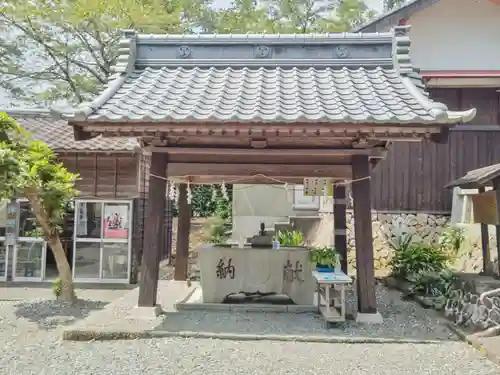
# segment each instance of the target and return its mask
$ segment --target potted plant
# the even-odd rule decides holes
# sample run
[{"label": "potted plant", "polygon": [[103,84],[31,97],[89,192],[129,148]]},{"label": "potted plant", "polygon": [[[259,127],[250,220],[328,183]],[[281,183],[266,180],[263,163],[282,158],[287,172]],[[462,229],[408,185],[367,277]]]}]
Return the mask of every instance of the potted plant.
[{"label": "potted plant", "polygon": [[341,257],[336,251],[334,247],[330,246],[325,246],[321,247],[317,247],[309,251],[309,256],[310,262],[316,267],[317,272],[335,272],[338,265],[339,265]]}]

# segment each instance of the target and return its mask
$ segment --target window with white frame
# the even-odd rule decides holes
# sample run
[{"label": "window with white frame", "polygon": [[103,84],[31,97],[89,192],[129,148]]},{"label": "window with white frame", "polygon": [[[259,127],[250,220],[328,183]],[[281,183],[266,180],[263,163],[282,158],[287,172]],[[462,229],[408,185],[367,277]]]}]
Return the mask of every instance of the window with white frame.
[{"label": "window with white frame", "polygon": [[7,222],[7,211],[9,200],[0,200],[0,280],[6,280],[8,263],[7,256],[7,247],[5,241]]},{"label": "window with white frame", "polygon": [[128,282],[130,272],[131,250],[131,235],[132,201],[81,200],[76,200],[76,214],[74,238],[73,276],[75,280],[82,281],[105,280],[121,282]]},{"label": "window with white frame", "polygon": [[313,211],[315,210],[319,210],[320,206],[320,196],[309,196],[305,195],[304,185],[295,185],[293,192],[294,201],[293,204],[293,209],[297,211],[302,210],[309,210]]},{"label": "window with white frame", "polygon": [[42,237],[36,218],[27,199],[18,199],[18,230],[16,243],[14,249],[13,266],[13,280],[18,281],[42,281],[45,277],[45,272],[47,245],[46,241]]}]

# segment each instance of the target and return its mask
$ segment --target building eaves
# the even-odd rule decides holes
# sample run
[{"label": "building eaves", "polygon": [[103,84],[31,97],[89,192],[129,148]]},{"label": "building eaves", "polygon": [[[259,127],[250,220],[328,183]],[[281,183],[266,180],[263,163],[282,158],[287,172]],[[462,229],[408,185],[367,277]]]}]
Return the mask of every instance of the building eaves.
[{"label": "building eaves", "polygon": [[45,142],[54,152],[134,152],[138,151],[140,147],[136,138],[109,138],[97,137],[91,140],[83,141],[79,141],[75,140],[73,128],[64,120],[53,120],[50,110],[46,109],[5,108],[0,108],[0,112],[4,112],[13,118],[25,129],[30,133],[33,140]]},{"label": "building eaves", "polygon": [[358,33],[375,32],[386,30],[398,25],[399,21],[403,19],[406,20],[416,13],[417,13],[430,6],[435,4],[441,0],[411,0],[411,1],[383,14],[367,23],[353,29],[352,32]]}]

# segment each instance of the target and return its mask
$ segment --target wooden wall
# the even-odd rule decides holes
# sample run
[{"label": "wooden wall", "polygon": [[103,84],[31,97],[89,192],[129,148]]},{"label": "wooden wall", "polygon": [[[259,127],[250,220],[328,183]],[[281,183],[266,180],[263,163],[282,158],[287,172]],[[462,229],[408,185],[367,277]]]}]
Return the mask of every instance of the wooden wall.
[{"label": "wooden wall", "polygon": [[500,98],[495,89],[433,89],[430,94],[434,99],[445,103],[453,110],[476,108],[478,112],[477,116],[470,124],[457,126],[450,134],[448,144],[440,145],[429,142],[415,143],[397,143],[393,145],[386,159],[377,166],[372,175],[372,209],[383,211],[413,211],[443,213],[451,213],[451,192],[443,188],[446,184],[460,177],[471,170],[500,162]]},{"label": "wooden wall", "polygon": [[80,179],[77,183],[77,187],[80,192],[79,198],[96,199],[133,199],[132,246],[132,267],[131,278],[132,284],[136,282],[143,246],[144,206],[145,198],[143,181],[145,172],[141,154],[124,153],[111,155],[98,153],[79,153],[77,154],[59,154],[59,158],[69,171],[80,174]]},{"label": "wooden wall", "polygon": [[80,174],[80,179],[77,183],[77,187],[80,192],[80,198],[119,199],[130,199],[138,197],[138,159],[136,155],[130,154],[121,154],[109,155],[96,153],[94,154],[75,154],[61,155],[59,158],[64,164],[69,171]]}]

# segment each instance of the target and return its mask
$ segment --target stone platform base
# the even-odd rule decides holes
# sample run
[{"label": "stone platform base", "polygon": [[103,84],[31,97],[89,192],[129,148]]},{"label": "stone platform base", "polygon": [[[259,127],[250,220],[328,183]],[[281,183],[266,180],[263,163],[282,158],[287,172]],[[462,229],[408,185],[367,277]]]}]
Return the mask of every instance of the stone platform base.
[{"label": "stone platform base", "polygon": [[263,312],[286,313],[296,313],[317,312],[317,307],[312,304],[310,305],[301,305],[289,304],[289,297],[280,295],[265,297],[261,298],[259,302],[244,302],[244,297],[235,296],[233,299],[234,303],[204,303],[202,297],[202,292],[201,287],[197,287],[184,301],[179,302],[175,306],[178,311],[213,311],[236,312]]},{"label": "stone platform base", "polygon": [[371,314],[362,313],[357,313],[356,316],[356,321],[357,323],[370,324],[379,324],[383,323],[383,319],[382,315],[378,312],[374,313],[369,313]]}]

